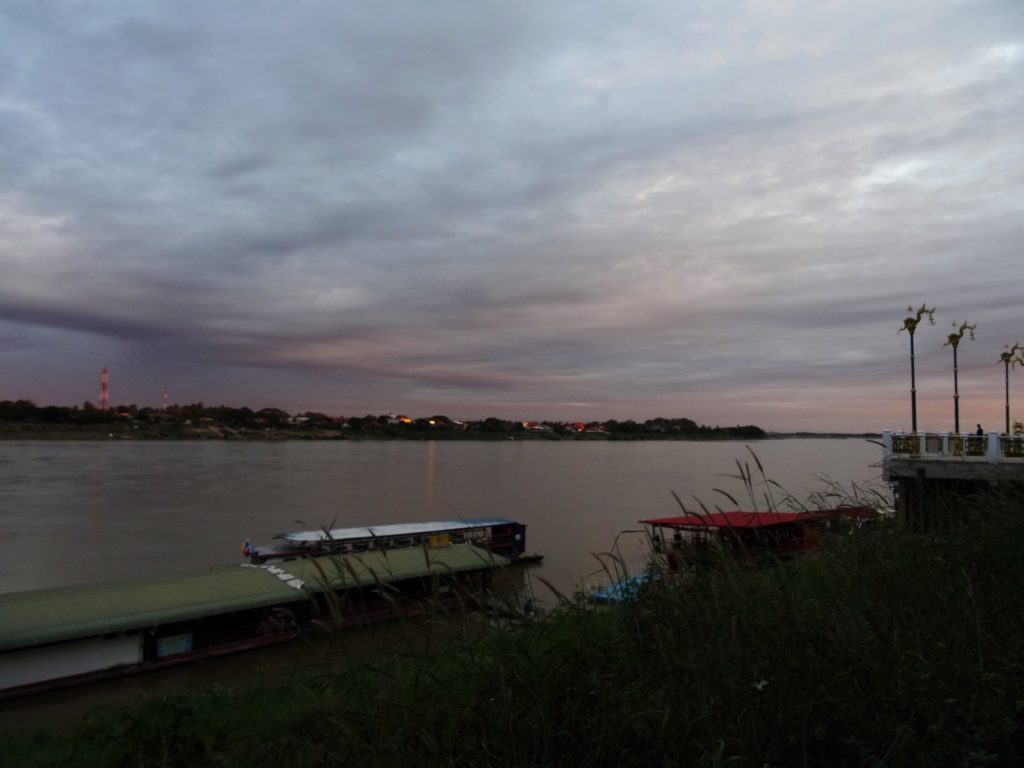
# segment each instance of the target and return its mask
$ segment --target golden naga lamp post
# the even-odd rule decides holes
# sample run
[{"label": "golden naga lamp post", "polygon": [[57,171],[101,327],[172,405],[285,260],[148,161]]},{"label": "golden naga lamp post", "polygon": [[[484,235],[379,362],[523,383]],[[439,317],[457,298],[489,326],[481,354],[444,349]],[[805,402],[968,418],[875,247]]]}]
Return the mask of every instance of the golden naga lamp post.
[{"label": "golden naga lamp post", "polygon": [[1005,372],[1004,382],[1005,390],[1005,433],[1009,435],[1011,432],[1010,413],[1009,394],[1009,369],[1011,364],[1024,363],[1020,356],[1014,357],[1023,351],[1019,343],[1014,343],[1011,348],[1008,346],[1006,350],[1001,353],[1000,361],[1004,364]]},{"label": "golden naga lamp post", "polygon": [[[951,346],[953,350],[954,376],[954,398],[955,434],[960,434],[959,417],[958,369],[957,362],[957,356],[958,344],[964,335],[965,331],[969,333],[969,337],[973,340],[975,336],[976,325],[971,325],[966,322],[959,324],[957,332],[950,334],[947,338],[947,342],[942,346]],[[954,320],[953,327],[957,328],[957,324]]]},{"label": "golden naga lamp post", "polygon": [[[912,432],[917,433],[916,385],[915,372],[914,337],[915,331],[923,316],[927,315],[930,324],[935,325],[933,316],[935,308],[928,308],[923,303],[914,316],[910,316],[904,319],[903,326],[898,332],[905,330],[910,334],[911,389],[912,415]],[[912,306],[908,306],[907,312],[915,312]]]}]

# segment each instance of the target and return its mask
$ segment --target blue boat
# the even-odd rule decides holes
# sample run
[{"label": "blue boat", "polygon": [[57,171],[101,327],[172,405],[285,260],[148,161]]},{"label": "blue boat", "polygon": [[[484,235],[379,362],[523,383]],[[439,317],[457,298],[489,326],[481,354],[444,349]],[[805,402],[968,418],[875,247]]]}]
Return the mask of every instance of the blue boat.
[{"label": "blue boat", "polygon": [[659,575],[648,571],[644,571],[634,576],[628,577],[608,586],[597,589],[591,595],[592,600],[600,604],[621,603],[637,599],[644,584],[650,581],[655,581],[659,579]]}]

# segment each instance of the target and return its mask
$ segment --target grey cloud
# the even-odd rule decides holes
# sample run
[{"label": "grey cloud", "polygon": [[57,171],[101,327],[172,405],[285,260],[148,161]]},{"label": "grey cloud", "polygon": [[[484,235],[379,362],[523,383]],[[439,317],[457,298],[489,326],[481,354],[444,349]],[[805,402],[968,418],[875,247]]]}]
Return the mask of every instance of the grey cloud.
[{"label": "grey cloud", "polygon": [[[460,403],[545,403],[642,410],[652,404],[779,402],[778,390],[828,403],[859,381],[866,402],[879,381],[903,375],[903,339],[893,339],[906,303],[924,300],[983,319],[987,337],[1013,337],[1024,152],[1017,136],[1024,100],[1018,72],[1024,49],[1020,10],[1009,3],[762,7],[656,3],[624,9],[586,4],[401,4],[371,9],[360,3],[248,4],[246,14],[224,5],[187,2],[131,8],[22,4],[0,10],[0,64],[0,208],[0,317],[20,327],[83,330],[136,356],[141,371],[151,359],[189,361],[195,382],[255,382],[224,370],[274,370],[274,394],[296,381],[296,400],[338,405],[393,396],[454,411]],[[204,398],[248,400],[245,389]],[[15,380],[33,376],[28,358]]]}]

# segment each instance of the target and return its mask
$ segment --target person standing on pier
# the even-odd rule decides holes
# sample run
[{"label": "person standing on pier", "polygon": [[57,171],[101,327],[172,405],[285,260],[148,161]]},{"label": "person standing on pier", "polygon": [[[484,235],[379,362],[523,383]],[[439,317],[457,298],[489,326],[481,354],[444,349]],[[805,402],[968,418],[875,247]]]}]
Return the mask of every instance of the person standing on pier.
[{"label": "person standing on pier", "polygon": [[984,431],[981,425],[977,424],[976,436],[984,436]]}]

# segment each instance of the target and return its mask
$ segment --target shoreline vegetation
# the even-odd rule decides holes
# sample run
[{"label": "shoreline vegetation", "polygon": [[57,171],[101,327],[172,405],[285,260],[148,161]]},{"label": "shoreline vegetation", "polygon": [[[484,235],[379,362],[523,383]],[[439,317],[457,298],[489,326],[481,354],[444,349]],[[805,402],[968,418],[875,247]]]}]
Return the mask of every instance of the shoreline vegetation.
[{"label": "shoreline vegetation", "polygon": [[610,420],[601,422],[517,421],[494,418],[462,421],[442,415],[414,418],[396,414],[367,415],[360,417],[333,417],[311,411],[293,415],[277,408],[256,410],[224,406],[208,407],[200,403],[159,409],[124,406],[102,410],[87,402],[80,407],[37,406],[29,400],[0,401],[0,440],[94,440],[117,439],[147,440],[206,439],[229,440],[663,440],[757,440],[776,437],[877,437],[877,434],[816,434],[812,433],[770,434],[755,425],[717,426],[699,425],[689,418],[653,418],[643,422]]},{"label": "shoreline vegetation", "polygon": [[[551,613],[500,626],[461,624],[443,615],[428,623],[436,642],[397,645],[372,659],[332,658],[307,677],[153,697],[134,707],[99,710],[71,728],[0,734],[0,752],[9,766],[147,766],[240,765],[258,761],[284,768],[336,765],[589,766],[944,766],[1013,765],[1024,749],[1024,592],[1013,587],[1024,579],[1019,543],[1024,537],[1024,506],[1018,493],[950,503],[948,526],[917,533],[891,518],[829,534],[817,552],[757,569],[724,555],[718,566],[675,579],[648,580],[635,600],[599,609],[580,595],[564,597]],[[614,553],[602,553],[610,581],[624,575]]]}]

